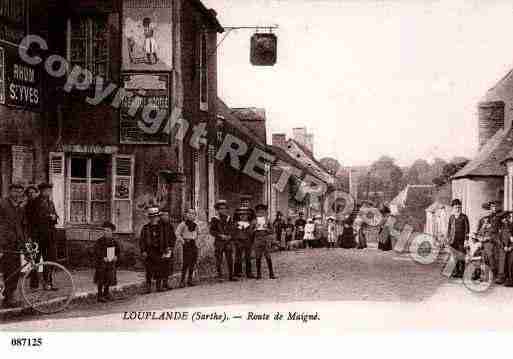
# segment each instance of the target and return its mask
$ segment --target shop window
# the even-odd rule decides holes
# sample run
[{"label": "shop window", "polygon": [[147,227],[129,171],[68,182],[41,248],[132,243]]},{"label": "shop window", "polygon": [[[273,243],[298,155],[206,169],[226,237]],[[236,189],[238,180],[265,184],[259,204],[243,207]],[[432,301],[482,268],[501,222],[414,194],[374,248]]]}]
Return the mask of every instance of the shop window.
[{"label": "shop window", "polygon": [[206,30],[200,33],[200,40],[199,44],[200,48],[200,101],[200,110],[204,111],[208,111],[208,57],[207,34]]},{"label": "shop window", "polygon": [[86,69],[90,70],[93,76],[101,76],[105,79],[109,77],[108,71],[109,59],[109,42],[107,17],[85,17],[75,18],[68,20],[68,60],[72,68],[76,65]]}]

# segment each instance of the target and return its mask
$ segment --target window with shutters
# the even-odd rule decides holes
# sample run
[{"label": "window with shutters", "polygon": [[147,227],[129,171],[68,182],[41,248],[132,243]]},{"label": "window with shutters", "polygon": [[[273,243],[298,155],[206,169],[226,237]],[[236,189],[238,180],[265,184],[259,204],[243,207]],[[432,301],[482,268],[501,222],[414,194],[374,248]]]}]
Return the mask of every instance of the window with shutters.
[{"label": "window with shutters", "polygon": [[[115,225],[118,233],[131,233],[133,229],[132,217],[133,205],[133,189],[134,157],[130,155],[118,155],[74,153],[66,155],[66,178],[62,177],[62,185],[58,185],[61,171],[65,173],[63,169],[64,155],[56,152],[54,156],[50,156],[50,175],[54,184],[54,200],[57,207],[63,207],[62,212],[66,211],[66,223],[73,225],[99,225],[105,221],[112,221]],[[58,206],[59,199],[63,202],[62,206]],[[64,187],[65,182],[65,192],[59,188]]]},{"label": "window with shutters", "polygon": [[90,70],[93,76],[101,76],[106,80],[109,76],[108,70],[109,58],[109,42],[107,17],[100,16],[94,17],[79,17],[68,20],[68,60],[70,64],[70,69],[77,65],[83,68]]},{"label": "window with shutters", "polygon": [[1,46],[0,49],[0,102],[1,104],[5,104],[5,59],[4,50]]}]

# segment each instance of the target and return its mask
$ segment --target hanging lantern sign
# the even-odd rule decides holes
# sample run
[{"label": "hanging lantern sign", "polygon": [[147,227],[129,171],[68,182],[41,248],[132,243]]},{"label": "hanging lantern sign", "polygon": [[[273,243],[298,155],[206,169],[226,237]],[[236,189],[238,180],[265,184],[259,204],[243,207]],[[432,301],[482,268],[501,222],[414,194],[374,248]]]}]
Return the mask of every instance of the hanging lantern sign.
[{"label": "hanging lantern sign", "polygon": [[272,66],[276,64],[277,58],[277,36],[272,33],[260,33],[256,32],[251,38],[251,46],[250,61],[252,65],[259,66]]}]

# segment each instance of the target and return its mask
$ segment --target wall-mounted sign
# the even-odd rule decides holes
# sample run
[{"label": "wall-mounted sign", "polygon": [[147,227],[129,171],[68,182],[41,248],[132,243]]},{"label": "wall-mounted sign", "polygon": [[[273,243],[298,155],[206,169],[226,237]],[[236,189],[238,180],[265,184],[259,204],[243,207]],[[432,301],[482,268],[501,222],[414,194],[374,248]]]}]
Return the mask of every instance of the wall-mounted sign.
[{"label": "wall-mounted sign", "polygon": [[41,111],[42,95],[41,69],[27,64],[19,58],[17,48],[8,46],[10,47],[0,47],[0,103],[15,107],[33,111]]},{"label": "wall-mounted sign", "polygon": [[122,46],[123,56],[123,70],[138,71],[172,71],[172,0],[124,0],[123,5],[123,42]]},{"label": "wall-mounted sign", "polygon": [[0,0],[0,39],[8,41],[12,43],[19,44],[25,35],[26,29],[26,0]]},{"label": "wall-mounted sign", "polygon": [[32,148],[27,146],[12,146],[12,182],[28,184],[28,183],[32,183],[34,178],[33,173],[34,154]]},{"label": "wall-mounted sign", "polygon": [[[170,114],[170,97],[169,92],[170,74],[160,74],[138,73],[124,73],[122,76],[123,85],[124,89],[128,95],[124,99],[121,105],[120,112],[120,143],[127,144],[168,144],[170,139],[170,135],[164,131]],[[143,108],[150,103],[161,115],[155,113],[151,114],[152,118],[157,116],[161,116],[166,113],[157,129],[154,122],[148,123],[142,118]],[[139,109],[133,117],[130,112],[134,101],[139,105]]]},{"label": "wall-mounted sign", "polygon": [[277,58],[277,38],[275,34],[271,33],[255,33],[251,38],[251,45],[250,60],[252,65],[261,66],[271,66],[276,64]]}]

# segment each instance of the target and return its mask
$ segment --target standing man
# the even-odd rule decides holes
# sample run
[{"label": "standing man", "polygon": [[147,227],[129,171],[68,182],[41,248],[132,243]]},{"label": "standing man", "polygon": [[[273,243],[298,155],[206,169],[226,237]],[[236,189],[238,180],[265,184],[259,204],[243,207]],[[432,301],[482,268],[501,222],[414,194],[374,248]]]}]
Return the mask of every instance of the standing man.
[{"label": "standing man", "polygon": [[261,267],[262,257],[265,257],[267,264],[270,279],[275,279],[272,261],[270,253],[273,231],[267,217],[267,206],[264,204],[260,204],[255,207],[256,215],[254,237],[255,238],[254,243],[256,259],[257,275],[257,279],[261,279]]},{"label": "standing man", "polygon": [[163,285],[165,280],[167,280],[169,272],[169,266],[168,259],[171,253],[171,234],[167,233],[168,226],[164,225],[160,218],[160,211],[158,207],[150,207],[148,211],[149,222],[142,227],[140,238],[140,245],[142,256],[145,261],[146,271],[146,293],[151,293],[152,287],[152,281],[155,280],[157,291],[163,291]]},{"label": "standing man", "polygon": [[506,267],[508,256],[510,249],[512,232],[511,231],[512,227],[512,223],[510,219],[511,215],[511,212],[503,212],[501,215],[502,220],[501,223],[498,240],[497,240],[495,253],[496,257],[497,273],[496,280],[496,284],[504,284],[509,277],[509,271],[506,270]]},{"label": "standing man", "polygon": [[304,241],[305,227],[307,223],[305,219],[304,220],[304,216],[303,212],[300,212],[298,218],[295,222],[295,240]]},{"label": "standing man", "polygon": [[235,281],[233,263],[233,247],[231,241],[231,221],[228,210],[227,202],[224,200],[219,200],[214,207],[217,213],[217,216],[212,218],[210,225],[210,233],[214,238],[216,265],[218,277],[219,281],[223,279],[222,265],[223,261],[223,256],[226,257],[229,277],[229,281]]},{"label": "standing man", "polygon": [[480,233],[485,222],[488,222],[490,227],[486,231],[488,239],[483,244],[483,251],[485,262],[489,267],[495,277],[498,275],[497,255],[498,257],[497,249],[499,244],[500,232],[502,221],[502,217],[499,211],[499,203],[496,201],[492,201],[486,204],[490,210],[490,214],[480,219],[477,231]]},{"label": "standing man", "polygon": [[286,248],[286,244],[283,236],[285,224],[285,222],[283,219],[282,213],[279,210],[276,214],[275,222],[274,220],[273,224],[273,228],[276,235],[276,240],[279,245],[280,250],[282,250]]},{"label": "standing man", "polygon": [[11,184],[9,188],[9,194],[8,198],[0,200],[0,268],[2,272],[4,280],[4,299],[2,305],[5,308],[10,308],[15,306],[14,299],[14,294],[18,285],[19,273],[16,273],[20,266],[20,254],[11,252],[21,250],[26,240],[26,235],[24,225],[24,211],[21,206],[23,199],[23,186],[19,184]]},{"label": "standing man", "polygon": [[453,214],[450,216],[448,226],[448,232],[447,236],[453,258],[455,259],[456,263],[455,269],[452,274],[452,277],[457,278],[462,278],[465,270],[465,243],[469,234],[469,221],[467,216],[462,213],[462,205],[460,199],[454,199],[451,203],[453,210]]},{"label": "standing man", "polygon": [[[32,240],[38,244],[40,254],[36,260],[39,261],[42,255],[44,261],[57,261],[57,241],[55,228],[58,218],[53,201],[51,200],[52,188],[52,184],[46,183],[41,183],[38,187],[40,193],[37,199],[34,200],[32,211],[29,215],[29,219],[32,223],[29,224]],[[54,285],[52,275],[48,270],[43,271],[44,290],[59,290]]]},{"label": "standing man", "polygon": [[170,246],[169,258],[164,259],[167,263],[168,271],[163,281],[163,290],[172,290],[171,286],[169,282],[169,277],[173,275],[174,271],[174,251],[176,243],[176,233],[171,223],[168,211],[164,210],[160,212],[160,218],[162,223],[165,228],[165,233],[168,238],[169,248]]}]

